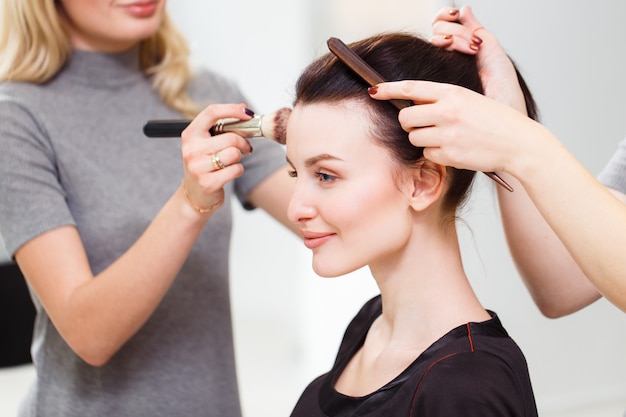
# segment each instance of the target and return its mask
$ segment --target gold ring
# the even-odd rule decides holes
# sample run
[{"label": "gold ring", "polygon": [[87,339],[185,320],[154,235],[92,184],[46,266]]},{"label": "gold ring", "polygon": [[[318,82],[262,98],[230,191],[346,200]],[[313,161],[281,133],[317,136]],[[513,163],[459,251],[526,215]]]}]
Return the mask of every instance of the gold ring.
[{"label": "gold ring", "polygon": [[211,161],[215,169],[216,170],[220,170],[224,168],[225,168],[225,166],[221,160],[217,152],[216,152],[211,155]]}]

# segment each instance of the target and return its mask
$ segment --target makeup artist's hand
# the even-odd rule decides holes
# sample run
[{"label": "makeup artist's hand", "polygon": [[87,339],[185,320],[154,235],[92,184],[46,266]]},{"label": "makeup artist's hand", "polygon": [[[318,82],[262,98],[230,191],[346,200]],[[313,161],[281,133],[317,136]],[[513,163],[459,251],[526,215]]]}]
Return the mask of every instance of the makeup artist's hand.
[{"label": "makeup artist's hand", "polygon": [[472,91],[458,86],[425,81],[399,81],[379,84],[371,98],[387,100],[392,98],[410,100],[417,104],[403,109],[399,112],[399,120],[404,130],[409,131],[409,139],[415,146],[424,147],[424,156],[434,162],[459,168],[488,172],[508,172],[515,175],[528,158],[542,158],[542,141],[548,142],[553,136],[547,129],[513,108]]},{"label": "makeup artist's hand", "polygon": [[248,110],[245,104],[240,104],[220,104],[210,105],[197,115],[185,130],[181,134],[184,169],[183,189],[189,202],[194,208],[209,211],[220,206],[224,199],[224,185],[243,174],[244,168],[240,163],[242,156],[249,154],[252,150],[250,143],[238,134],[230,132],[212,136],[209,131],[221,118],[235,118],[243,120],[247,120],[254,114]]},{"label": "makeup artist's hand", "polygon": [[526,114],[524,99],[513,64],[495,36],[482,26],[473,14],[470,6],[464,6],[460,9],[447,7],[440,10],[433,20],[433,35],[431,39],[432,44],[443,48],[477,56],[479,72],[485,95],[510,106]]}]

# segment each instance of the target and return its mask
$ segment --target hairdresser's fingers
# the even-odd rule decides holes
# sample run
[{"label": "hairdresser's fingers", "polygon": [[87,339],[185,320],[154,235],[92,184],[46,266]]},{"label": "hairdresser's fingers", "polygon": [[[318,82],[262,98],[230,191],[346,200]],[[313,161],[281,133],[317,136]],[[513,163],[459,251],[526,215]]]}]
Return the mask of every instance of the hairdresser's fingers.
[{"label": "hairdresser's fingers", "polygon": [[480,149],[472,145],[470,138],[464,136],[462,130],[449,125],[445,125],[412,129],[409,134],[409,139],[414,146],[424,148],[424,156],[431,161],[441,165],[450,166],[457,168],[474,170],[479,171],[484,166],[490,166],[484,161],[485,155],[480,153]]},{"label": "hairdresser's fingers", "polygon": [[458,23],[442,22],[437,22],[433,27],[433,34],[430,40],[431,44],[450,51],[457,51],[465,54],[472,55],[476,54],[480,50],[480,46],[482,42],[481,38],[472,34],[473,33]]},{"label": "hairdresser's fingers", "polygon": [[[398,99],[411,100],[418,104],[402,109],[399,113],[398,120],[405,131],[407,131],[410,142],[416,147],[435,148],[441,149],[435,152],[433,161],[441,164],[478,170],[485,158],[478,154],[475,145],[489,130],[489,101],[483,96],[460,86],[424,81],[399,81],[380,84],[373,97],[379,99]],[[482,149],[488,148],[490,144],[483,144]],[[476,157],[467,158],[470,154]]]},{"label": "hairdresser's fingers", "polygon": [[[457,38],[462,37],[466,39],[470,36],[480,37],[481,41],[477,52],[477,61],[479,72],[485,95],[509,105],[524,113],[526,112],[524,97],[520,87],[517,75],[513,64],[495,36],[481,25],[469,6],[464,6],[460,11],[460,24],[456,24],[458,32],[454,32],[455,41],[446,49],[457,50],[468,53],[475,53],[467,49],[467,44],[461,41],[457,42]],[[475,45],[474,41],[470,41],[469,45]]]},{"label": "hairdresser's fingers", "polygon": [[430,39],[430,43],[440,48],[445,49],[450,48],[453,43],[454,39],[453,35],[452,35],[446,33],[442,34],[433,34],[431,38]]},{"label": "hairdresser's fingers", "polygon": [[[468,126],[474,130],[484,128],[485,121],[489,121],[492,117],[490,112],[493,107],[491,100],[476,92],[460,86],[450,84],[419,80],[405,80],[392,82],[382,83],[375,87],[368,90],[371,97],[380,100],[399,99],[411,101],[416,105],[404,108],[399,113],[398,119],[403,128],[409,132],[412,128],[433,127],[459,130],[458,125]],[[419,146],[433,146],[433,143],[420,143]]]},{"label": "hairdresser's fingers", "polygon": [[433,35],[431,38],[431,44],[450,50],[458,51],[467,54],[475,54],[479,51],[483,40],[480,36],[479,32],[484,29],[478,24],[464,24],[458,21],[453,22],[438,20],[433,23]]},{"label": "hairdresser's fingers", "polygon": [[[450,166],[454,166],[447,162],[445,155],[441,149],[437,147],[425,147],[423,151],[423,156],[427,159],[433,162],[441,165]],[[454,168],[459,168],[458,166]]]},{"label": "hairdresser's fingers", "polygon": [[459,16],[459,21],[462,25],[468,29],[473,32],[478,32],[482,27],[481,23],[475,16],[470,6],[466,5],[460,9],[459,13],[460,17]]},{"label": "hairdresser's fingers", "polygon": [[438,21],[445,21],[454,22],[458,20],[460,12],[458,8],[452,7],[444,7],[440,9],[435,15],[432,20],[433,24]]},{"label": "hairdresser's fingers", "polygon": [[441,100],[447,96],[449,100],[454,98],[454,94],[460,94],[458,90],[468,90],[462,87],[450,84],[419,80],[405,80],[401,81],[386,82],[369,89],[370,96],[375,99],[380,100],[401,99],[411,101],[415,104],[432,103]]},{"label": "hairdresser's fingers", "polygon": [[[454,40],[453,32],[455,31],[455,26],[454,22],[459,18],[459,9],[452,7],[445,7],[440,9],[434,17],[432,22],[433,30],[433,34],[430,40],[432,44],[441,48],[448,48],[453,44]],[[448,23],[449,27],[445,24]]]},{"label": "hairdresser's fingers", "polygon": [[476,158],[468,158],[468,153],[473,153],[473,150],[467,148],[467,138],[461,137],[459,129],[449,128],[445,124],[442,126],[436,126],[417,128],[411,130],[409,134],[409,140],[414,146],[424,148],[424,156],[428,159],[438,164],[459,168],[477,170],[478,164],[475,164]]}]

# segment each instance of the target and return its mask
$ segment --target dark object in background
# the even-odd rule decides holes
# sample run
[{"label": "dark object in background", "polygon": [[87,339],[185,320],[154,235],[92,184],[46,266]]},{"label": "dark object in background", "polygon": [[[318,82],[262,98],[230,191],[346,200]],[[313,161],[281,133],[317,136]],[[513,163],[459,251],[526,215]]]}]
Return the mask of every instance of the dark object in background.
[{"label": "dark object in background", "polygon": [[0,367],[5,367],[31,363],[30,347],[32,339],[35,310],[24,277],[16,264],[11,263],[7,264],[0,264]]}]

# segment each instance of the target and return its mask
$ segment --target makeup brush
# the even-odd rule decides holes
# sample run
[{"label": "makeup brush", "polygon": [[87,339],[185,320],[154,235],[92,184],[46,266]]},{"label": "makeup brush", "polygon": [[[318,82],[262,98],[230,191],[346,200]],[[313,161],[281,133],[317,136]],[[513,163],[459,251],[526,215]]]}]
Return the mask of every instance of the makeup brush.
[{"label": "makeup brush", "polygon": [[[358,55],[347,46],[344,42],[337,38],[332,37],[327,40],[328,49],[342,62],[346,65],[372,87],[378,84],[387,81],[377,72]],[[501,186],[511,192],[515,190],[497,174],[493,172],[484,173]],[[388,101],[392,103],[399,110],[414,104],[404,100],[393,99]]]},{"label": "makeup brush", "polygon": [[[275,112],[264,115],[255,116],[248,120],[242,120],[234,118],[229,118],[221,119],[213,126],[209,130],[212,135],[216,135],[228,132],[233,132],[247,138],[254,137],[265,137],[273,140],[281,144],[285,144],[286,140],[286,125],[291,112],[290,108],[285,107],[280,109]],[[180,137],[183,131],[190,123],[191,119],[162,119],[160,120],[150,120],[143,126],[143,131],[146,136],[159,138],[170,137]]]}]

